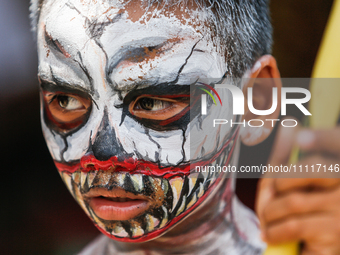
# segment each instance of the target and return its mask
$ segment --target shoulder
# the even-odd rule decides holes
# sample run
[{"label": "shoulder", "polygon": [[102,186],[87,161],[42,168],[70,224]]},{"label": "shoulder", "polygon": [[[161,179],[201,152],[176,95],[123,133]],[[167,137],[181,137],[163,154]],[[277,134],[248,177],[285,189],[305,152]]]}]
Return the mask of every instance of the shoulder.
[{"label": "shoulder", "polygon": [[254,212],[242,204],[236,196],[233,200],[232,209],[232,213],[233,221],[240,237],[248,244],[261,250],[265,250],[266,244],[261,240],[260,235],[259,222]]}]

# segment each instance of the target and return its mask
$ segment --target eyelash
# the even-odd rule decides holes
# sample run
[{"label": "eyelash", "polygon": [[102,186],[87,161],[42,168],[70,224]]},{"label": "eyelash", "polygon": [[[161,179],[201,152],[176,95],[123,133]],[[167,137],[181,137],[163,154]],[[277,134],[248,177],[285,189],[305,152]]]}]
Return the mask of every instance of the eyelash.
[{"label": "eyelash", "polygon": [[[190,118],[190,114],[188,108],[190,105],[189,101],[189,97],[185,95],[176,95],[170,98],[163,98],[158,96],[146,95],[145,94],[128,101],[128,103],[126,99],[123,106],[122,122],[124,121],[126,114],[147,128],[149,128],[157,131],[161,131],[176,130],[185,128],[188,123]],[[156,100],[164,101],[168,101],[170,105],[164,109],[154,111],[142,110],[136,110],[136,106],[139,104],[139,100],[145,98],[152,98]],[[175,114],[171,114],[172,111],[176,111],[176,108],[179,108],[178,112],[172,112]],[[177,102],[180,105],[176,105]],[[164,116],[169,115],[165,118]]]},{"label": "eyelash", "polygon": [[[136,100],[133,106],[134,109],[147,111],[154,112],[161,112],[169,110],[170,110],[175,107],[174,106],[176,102],[174,102],[162,99],[162,98],[144,97],[143,97]],[[142,104],[142,100],[146,100],[144,99],[152,99],[153,101],[153,107],[157,106],[156,105],[156,102],[161,102],[162,106],[164,106],[165,107],[164,109],[154,110],[148,110],[143,108]],[[169,105],[166,107],[165,104]],[[139,109],[136,108],[138,107]]]},{"label": "eyelash", "polygon": [[[86,123],[88,117],[91,110],[91,100],[76,95],[63,93],[43,92],[43,96],[45,104],[45,108],[44,115],[47,123],[54,129],[59,130],[64,133],[73,130],[77,129],[82,126],[83,123]],[[83,106],[82,108],[71,110],[73,109],[67,109],[61,105],[58,99],[60,97],[66,97],[63,99],[73,100],[69,98],[73,98],[78,104]],[[62,98],[59,100],[63,100]]]}]

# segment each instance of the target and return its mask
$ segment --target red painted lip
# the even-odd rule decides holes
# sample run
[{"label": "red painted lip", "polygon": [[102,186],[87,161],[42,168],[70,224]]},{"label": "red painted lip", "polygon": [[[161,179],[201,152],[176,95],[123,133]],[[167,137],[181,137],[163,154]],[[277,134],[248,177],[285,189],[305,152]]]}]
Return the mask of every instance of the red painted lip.
[{"label": "red painted lip", "polygon": [[[112,156],[109,160],[103,161],[97,160],[91,152],[83,156],[80,160],[75,163],[63,163],[55,161],[54,160],[55,164],[59,171],[64,172],[72,173],[80,169],[83,172],[88,172],[92,170],[101,170],[105,171],[109,170],[113,170],[116,172],[128,172],[131,174],[141,174],[150,176],[151,175],[156,177],[169,178],[176,176],[187,176],[194,170],[196,166],[200,166],[207,165],[216,160],[220,155],[238,135],[240,129],[238,129],[229,140],[230,141],[226,142],[219,152],[214,155],[211,159],[206,161],[202,161],[190,164],[191,163],[181,164],[176,166],[162,167],[158,164],[153,162],[131,158],[127,158],[123,160],[119,160],[117,156]],[[233,149],[237,141],[232,145]],[[232,153],[228,156],[230,157]]]},{"label": "red painted lip", "polygon": [[84,199],[87,200],[89,205],[97,216],[105,220],[113,220],[122,221],[131,219],[143,213],[150,207],[151,203],[148,198],[141,195],[135,195],[131,193],[125,191],[121,189],[114,189],[109,191],[104,189],[94,189],[84,195]]}]

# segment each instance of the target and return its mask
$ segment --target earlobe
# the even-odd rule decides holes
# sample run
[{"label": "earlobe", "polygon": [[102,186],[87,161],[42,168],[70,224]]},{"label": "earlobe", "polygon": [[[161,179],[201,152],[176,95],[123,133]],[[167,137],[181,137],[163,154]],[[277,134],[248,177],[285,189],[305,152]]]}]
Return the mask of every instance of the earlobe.
[{"label": "earlobe", "polygon": [[249,78],[243,89],[244,94],[249,101],[247,99],[245,103],[245,114],[243,118],[246,122],[246,127],[242,127],[240,131],[241,140],[245,145],[252,146],[258,144],[266,139],[273,129],[273,120],[277,120],[280,112],[281,99],[281,94],[280,94],[282,85],[278,68],[274,57],[270,55],[263,56],[255,63],[253,68],[248,72]]}]

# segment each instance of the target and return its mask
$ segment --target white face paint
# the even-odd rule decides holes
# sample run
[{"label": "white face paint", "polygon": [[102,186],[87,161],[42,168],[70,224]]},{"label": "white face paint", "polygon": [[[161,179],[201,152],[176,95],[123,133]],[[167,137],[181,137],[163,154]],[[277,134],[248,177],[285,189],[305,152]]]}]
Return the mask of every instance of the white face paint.
[{"label": "white face paint", "polygon": [[[169,15],[169,10],[152,8],[145,15],[133,14],[136,7],[143,9],[138,2],[127,5],[110,1],[59,0],[47,2],[42,9],[38,30],[39,74],[42,90],[42,123],[44,135],[50,151],[63,178],[72,194],[103,233],[114,239],[133,242],[150,240],[162,234],[198,206],[210,193],[215,176],[207,176],[201,179],[191,172],[190,163],[201,162],[208,164],[226,162],[234,143],[233,130],[225,126],[211,132],[212,118],[233,118],[231,109],[220,111],[211,106],[207,117],[197,116],[190,121],[189,112],[190,103],[187,97],[190,93],[190,85],[193,81],[222,78],[227,68],[221,46],[203,26],[204,14],[198,11],[192,11],[182,8]],[[142,200],[139,211],[131,205],[129,213],[116,207],[116,214],[123,213],[131,216],[121,217],[108,213],[97,204],[111,205],[119,197],[124,202],[132,200]],[[229,92],[219,91],[223,102],[231,102]]]}]

